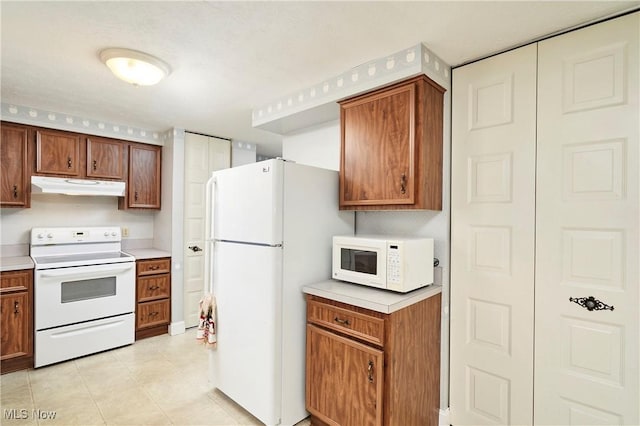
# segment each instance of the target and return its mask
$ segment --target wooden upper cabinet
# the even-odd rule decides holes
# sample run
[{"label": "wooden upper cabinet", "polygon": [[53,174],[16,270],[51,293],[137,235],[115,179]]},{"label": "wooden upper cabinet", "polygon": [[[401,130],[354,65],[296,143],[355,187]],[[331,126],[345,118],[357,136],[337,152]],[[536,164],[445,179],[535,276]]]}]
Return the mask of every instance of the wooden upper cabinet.
[{"label": "wooden upper cabinet", "polygon": [[423,75],[341,102],[341,158],[340,181],[340,208],[363,210],[416,209],[441,210],[442,206],[443,95],[444,89]]},{"label": "wooden upper cabinet", "polygon": [[77,177],[81,176],[81,135],[76,133],[58,131],[46,129],[36,129],[36,166],[35,170],[36,174],[48,174],[70,176]]},{"label": "wooden upper cabinet", "polygon": [[0,156],[0,206],[5,207],[29,207],[30,203],[30,187],[27,154],[28,132],[27,128],[23,126],[1,123]]},{"label": "wooden upper cabinet", "polygon": [[129,151],[128,190],[124,208],[135,208],[160,209],[161,175],[161,146],[138,144],[130,144]]},{"label": "wooden upper cabinet", "polygon": [[86,151],[87,155],[86,170],[86,176],[90,178],[125,180],[125,159],[124,155],[126,145],[121,141],[89,136],[86,140]]}]

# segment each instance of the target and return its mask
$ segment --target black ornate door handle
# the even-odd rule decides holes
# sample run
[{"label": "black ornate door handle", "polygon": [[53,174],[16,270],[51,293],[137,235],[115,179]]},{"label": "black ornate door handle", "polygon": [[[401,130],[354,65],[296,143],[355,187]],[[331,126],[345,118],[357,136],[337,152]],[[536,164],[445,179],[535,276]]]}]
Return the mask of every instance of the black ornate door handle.
[{"label": "black ornate door handle", "polygon": [[599,300],[594,298],[592,295],[588,297],[584,297],[576,298],[570,297],[569,301],[577,304],[585,308],[590,311],[599,310],[609,310],[614,311],[614,306],[607,305]]}]

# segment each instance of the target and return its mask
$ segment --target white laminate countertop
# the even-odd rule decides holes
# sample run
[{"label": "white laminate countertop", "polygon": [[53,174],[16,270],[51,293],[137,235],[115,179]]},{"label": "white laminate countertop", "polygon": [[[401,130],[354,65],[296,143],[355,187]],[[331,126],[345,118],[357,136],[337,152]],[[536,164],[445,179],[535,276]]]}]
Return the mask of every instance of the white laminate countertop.
[{"label": "white laminate countertop", "polygon": [[122,251],[129,254],[133,256],[137,260],[143,260],[147,259],[160,258],[171,257],[171,253],[166,251],[152,248],[146,248],[142,249],[126,249]]},{"label": "white laminate countertop", "polygon": [[5,272],[19,270],[29,269],[33,269],[34,265],[33,260],[28,256],[13,256],[9,257],[0,257],[0,272]]},{"label": "white laminate countertop", "polygon": [[397,311],[407,306],[441,293],[442,289],[441,285],[432,285],[406,293],[398,293],[335,280],[329,280],[308,285],[303,287],[303,292],[309,294],[387,314]]}]

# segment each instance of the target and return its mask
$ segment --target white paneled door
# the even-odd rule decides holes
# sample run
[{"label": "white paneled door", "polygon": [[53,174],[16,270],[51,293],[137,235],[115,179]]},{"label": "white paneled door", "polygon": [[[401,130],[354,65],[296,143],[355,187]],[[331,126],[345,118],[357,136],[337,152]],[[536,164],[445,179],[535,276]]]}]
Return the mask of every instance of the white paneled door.
[{"label": "white paneled door", "polygon": [[204,251],[206,246],[205,241],[205,189],[206,183],[213,171],[230,167],[230,141],[187,132],[185,136],[185,168],[184,245],[185,260],[184,265],[184,304],[185,326],[190,327],[198,325],[199,317],[199,303],[206,285],[204,273],[205,265]]},{"label": "white paneled door", "polygon": [[536,46],[531,45],[454,70],[453,74],[452,187],[451,312],[451,345],[450,392],[451,422],[455,425],[508,424],[531,424],[533,409],[533,331],[535,200]]},{"label": "white paneled door", "polygon": [[451,314],[451,424],[640,425],[640,147],[640,12],[636,12],[473,63],[453,71]]},{"label": "white paneled door", "polygon": [[640,125],[639,94],[640,12],[540,42],[539,53],[537,212],[535,315],[536,320],[535,363],[535,423],[559,425],[640,425],[639,360],[639,234],[640,220],[639,203]]}]

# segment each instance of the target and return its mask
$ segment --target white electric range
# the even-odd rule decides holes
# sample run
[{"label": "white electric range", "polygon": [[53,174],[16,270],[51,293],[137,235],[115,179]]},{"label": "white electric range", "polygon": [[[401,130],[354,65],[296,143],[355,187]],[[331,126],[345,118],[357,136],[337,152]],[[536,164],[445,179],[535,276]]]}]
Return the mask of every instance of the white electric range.
[{"label": "white electric range", "polygon": [[119,227],[52,227],[48,228],[33,228],[31,232],[30,254],[35,264],[34,280],[35,308],[35,357],[34,364],[36,368],[46,365],[133,343],[135,339],[135,258],[121,251],[121,233]]}]

